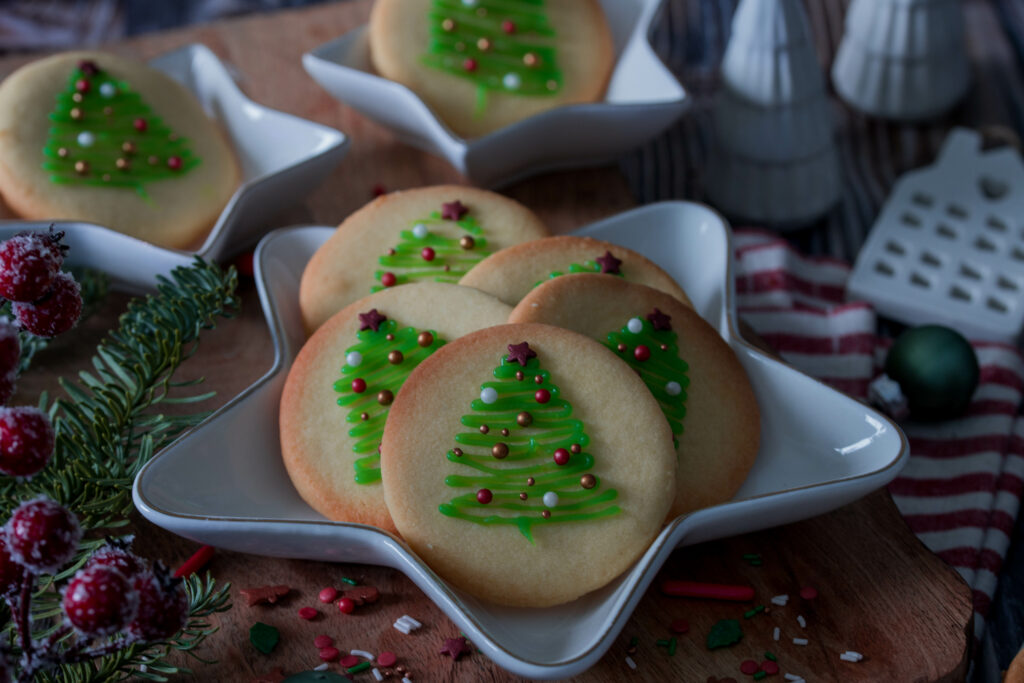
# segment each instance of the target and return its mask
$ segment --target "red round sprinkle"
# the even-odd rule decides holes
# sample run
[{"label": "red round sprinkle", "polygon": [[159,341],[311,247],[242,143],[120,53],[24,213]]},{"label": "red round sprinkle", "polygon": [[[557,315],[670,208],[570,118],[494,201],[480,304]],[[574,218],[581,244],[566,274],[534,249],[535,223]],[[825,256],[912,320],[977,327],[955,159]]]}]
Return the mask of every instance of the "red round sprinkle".
[{"label": "red round sprinkle", "polygon": [[641,361],[645,361],[649,359],[651,354],[650,349],[645,345],[638,345],[634,350],[634,356],[636,360]]},{"label": "red round sprinkle", "polygon": [[183,167],[183,162],[180,156],[170,156],[167,161],[167,166],[172,170],[179,170]]},{"label": "red round sprinkle", "polygon": [[753,660],[746,660],[741,663],[740,667],[740,671],[744,674],[751,675],[757,672],[760,666]]},{"label": "red round sprinkle", "polygon": [[686,634],[689,630],[690,626],[687,620],[683,619],[677,619],[672,622],[670,626],[671,631],[678,634]]},{"label": "red round sprinkle", "polygon": [[818,592],[815,588],[808,586],[801,588],[800,593],[801,598],[808,600],[812,600],[818,597]]},{"label": "red round sprinkle", "polygon": [[75,89],[79,92],[83,93],[87,93],[91,88],[91,84],[89,80],[85,79],[78,79],[75,84]]},{"label": "red round sprinkle", "polygon": [[502,31],[507,34],[512,34],[516,32],[516,26],[514,22],[507,19],[502,21],[501,26]]},{"label": "red round sprinkle", "polygon": [[[363,393],[366,389],[366,383],[364,379],[360,378],[352,379],[351,386],[353,392],[358,393]],[[333,598],[334,597],[330,598],[324,602],[330,602]]]},{"label": "red round sprinkle", "polygon": [[314,640],[314,645],[321,650],[333,646],[334,642],[333,638],[329,636],[325,635],[319,635]]},{"label": "red round sprinkle", "polygon": [[385,287],[390,287],[396,285],[396,276],[392,272],[386,272],[381,275],[381,284]]},{"label": "red round sprinkle", "polygon": [[760,668],[764,672],[769,675],[776,675],[779,671],[779,667],[777,663],[770,660],[766,660],[761,663]]},{"label": "red round sprinkle", "polygon": [[477,491],[476,497],[478,502],[482,504],[487,504],[491,502],[493,498],[493,493],[488,489],[484,488]]},{"label": "red round sprinkle", "polygon": [[377,659],[377,664],[384,667],[392,667],[397,661],[397,656],[393,652],[385,651],[378,654]]},{"label": "red round sprinkle", "polygon": [[342,657],[339,663],[343,668],[349,668],[356,665],[360,663],[360,659],[354,655],[349,654]]},{"label": "red round sprinkle", "polygon": [[349,598],[341,598],[337,604],[338,608],[342,613],[349,614],[354,611],[356,606],[354,601]]},{"label": "red round sprinkle", "polygon": [[335,588],[331,587],[327,587],[322,589],[319,593],[319,600],[324,603],[330,603],[334,601],[338,594],[338,592]]},{"label": "red round sprinkle", "polygon": [[463,66],[464,70],[469,71],[475,71],[477,67],[477,61],[472,58],[466,58],[463,62]]},{"label": "red round sprinkle", "polygon": [[436,255],[435,250],[429,246],[425,247],[421,250],[421,257],[426,261],[433,261]]},{"label": "red round sprinkle", "polygon": [[327,662],[332,662],[337,660],[340,654],[339,650],[334,647],[327,647],[320,649],[319,654],[320,660]]},{"label": "red round sprinkle", "polygon": [[302,618],[306,620],[310,620],[314,618],[318,615],[318,611],[312,607],[306,606],[298,610],[298,615]]},{"label": "red round sprinkle", "polygon": [[148,123],[146,119],[142,118],[136,118],[133,122],[133,126],[137,131],[142,132],[146,131],[148,127]]},{"label": "red round sprinkle", "polygon": [[565,465],[569,462],[570,454],[568,450],[563,448],[560,448],[555,450],[553,455],[554,461],[557,465]]},{"label": "red round sprinkle", "polygon": [[538,389],[535,393],[535,398],[536,402],[543,404],[549,402],[551,397],[550,392],[546,389]]}]

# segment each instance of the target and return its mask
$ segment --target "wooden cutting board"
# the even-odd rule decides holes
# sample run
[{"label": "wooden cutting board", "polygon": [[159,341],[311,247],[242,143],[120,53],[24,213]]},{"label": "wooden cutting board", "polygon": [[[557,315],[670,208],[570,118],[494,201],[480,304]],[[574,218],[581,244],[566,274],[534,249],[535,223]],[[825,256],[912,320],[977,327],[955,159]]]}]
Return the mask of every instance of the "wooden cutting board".
[{"label": "wooden cutting board", "polygon": [[[957,681],[966,674],[971,613],[971,592],[957,574],[926,550],[907,529],[887,493],[881,491],[836,512],[789,526],[675,551],[611,650],[578,681],[746,679],[739,666],[747,658],[762,662],[766,651],[776,655],[782,672],[803,675],[809,680]],[[438,652],[446,639],[458,635],[455,627],[412,583],[395,570],[366,566],[302,562],[218,552],[209,567],[218,579],[232,582],[235,608],[216,619],[220,629],[198,654],[216,662],[205,664],[181,657],[199,680],[249,681],[278,667],[290,674],[319,665],[314,636],[331,635],[342,650],[395,651],[417,680],[518,681],[477,652],[456,662]],[[190,42],[203,42],[236,70],[242,89],[257,102],[341,129],[353,139],[348,156],[327,181],[281,219],[280,224],[308,222],[332,225],[370,199],[376,185],[389,190],[464,180],[444,162],[401,144],[391,133],[329,97],[301,70],[302,53],[365,22],[370,3],[358,1],[216,23],[153,35],[109,47],[112,51],[148,58]],[[220,392],[207,408],[215,408],[263,374],[272,364],[272,350],[252,283],[243,284],[244,314],[204,337],[199,353],[186,366],[184,375],[207,377],[207,386]],[[541,175],[503,190],[532,208],[558,233],[631,207],[632,200],[616,167]],[[115,295],[106,309],[83,325],[73,340],[61,340],[39,358],[36,369],[22,380],[16,402],[33,403],[41,389],[55,390],[55,377],[70,374],[86,363],[96,342],[113,324],[126,297]],[[662,596],[656,586],[665,578],[747,584],[756,588],[756,602],[741,604],[679,599]],[[343,576],[380,588],[382,600],[349,616],[316,600],[321,587],[343,587]],[[197,547],[139,519],[137,549],[176,567]],[[738,618],[745,634],[739,645],[709,652],[704,642],[713,623],[726,618]],[[288,599],[274,606],[247,606],[237,591],[242,588],[283,583],[294,589]],[[257,620],[279,627],[283,641],[271,655],[260,654],[248,643],[248,629]],[[677,619],[687,619],[690,632],[678,635],[674,657],[655,641],[672,637],[668,626]],[[779,594],[789,594],[790,602],[745,620],[744,611]],[[390,626],[402,614],[412,615],[425,625],[407,637]],[[313,622],[300,619],[296,610],[308,604],[322,612]],[[29,59],[20,57],[0,59],[0,76]],[[861,651],[866,658],[856,665],[838,659],[845,650]],[[633,672],[625,662],[631,638],[637,638]],[[812,601],[797,596],[803,586],[815,587],[820,595]],[[742,557],[760,553],[762,565],[750,566]],[[781,641],[771,638],[775,626],[780,627]],[[792,638],[806,638],[808,645],[793,644]]]}]

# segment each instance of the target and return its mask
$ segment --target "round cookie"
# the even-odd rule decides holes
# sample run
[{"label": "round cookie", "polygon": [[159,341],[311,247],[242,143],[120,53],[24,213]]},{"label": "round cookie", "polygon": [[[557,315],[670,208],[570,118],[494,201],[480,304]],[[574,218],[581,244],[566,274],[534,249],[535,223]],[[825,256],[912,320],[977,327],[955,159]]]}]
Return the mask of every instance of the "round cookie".
[{"label": "round cookie", "polygon": [[369,524],[393,532],[395,528],[384,504],[377,451],[390,403],[413,367],[451,340],[478,329],[503,323],[511,309],[492,297],[472,289],[452,284],[429,282],[381,291],[351,304],[330,319],[302,347],[289,372],[282,395],[279,415],[282,453],[288,474],[305,502],[329,519]]},{"label": "round cookie", "polygon": [[661,527],[674,494],[676,460],[668,425],[636,374],[601,345],[570,331],[544,324],[494,326],[465,336],[440,349],[413,371],[392,408],[383,438],[381,463],[387,506],[402,537],[439,575],[463,590],[494,603],[538,607],[564,603],[606,584],[629,567],[646,549]]},{"label": "round cookie", "polygon": [[598,0],[566,0],[515,6],[496,0],[377,0],[370,17],[369,36],[372,63],[379,73],[414,90],[456,135],[466,138],[479,136],[543,111],[566,104],[596,101],[602,97],[613,67],[614,55],[611,33]]},{"label": "round cookie", "polygon": [[409,282],[435,280],[455,283],[476,263],[491,253],[513,244],[546,236],[548,232],[543,223],[527,208],[496,193],[464,186],[442,185],[395,192],[379,197],[349,216],[311,258],[302,275],[299,300],[304,324],[309,334],[342,307],[374,291]]},{"label": "round cookie", "polygon": [[508,321],[515,323],[545,323],[567,328],[603,343],[636,370],[658,401],[677,440],[678,464],[676,494],[670,513],[672,517],[729,500],[741,486],[757,456],[760,437],[760,411],[746,373],[733,352],[716,331],[691,308],[660,291],[605,275],[577,274],[556,278],[537,287],[515,307]]},{"label": "round cookie", "polygon": [[13,211],[27,219],[73,219],[97,223],[163,247],[180,248],[197,247],[239,184],[239,169],[224,137],[190,91],[163,73],[133,60],[98,52],[68,52],[35,61],[12,73],[0,86],[0,193]]},{"label": "round cookie", "polygon": [[668,293],[687,305],[691,305],[688,297],[679,285],[660,267],[639,253],[612,243],[588,237],[562,235],[527,242],[507,248],[488,257],[475,266],[458,283],[480,289],[514,306],[539,284],[567,273],[608,273],[620,276],[624,280],[646,285]]}]

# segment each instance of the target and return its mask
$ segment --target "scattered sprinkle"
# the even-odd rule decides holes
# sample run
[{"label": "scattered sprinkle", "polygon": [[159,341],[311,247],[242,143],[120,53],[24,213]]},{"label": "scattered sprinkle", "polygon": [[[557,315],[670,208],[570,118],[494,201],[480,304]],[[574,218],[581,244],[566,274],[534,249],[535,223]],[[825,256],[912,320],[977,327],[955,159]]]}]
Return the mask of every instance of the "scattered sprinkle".
[{"label": "scattered sprinkle", "polygon": [[733,645],[739,642],[743,638],[743,633],[739,622],[734,619],[723,619],[716,623],[712,628],[707,638],[707,649],[712,650]]},{"label": "scattered sprinkle", "polygon": [[754,681],[755,680],[761,680],[765,678],[768,674],[764,671],[757,671],[753,676]]},{"label": "scattered sprinkle", "polygon": [[760,553],[748,553],[743,555],[743,559],[747,560],[754,559],[760,559],[761,556]]},{"label": "scattered sprinkle", "polygon": [[344,583],[353,586],[359,585],[357,581],[353,579],[346,577],[342,577],[341,580]]},{"label": "scattered sprinkle", "polygon": [[360,663],[346,669],[346,673],[352,674],[361,672],[370,669],[372,665],[368,662],[364,662],[366,661]]},{"label": "scattered sprinkle", "polygon": [[771,651],[767,651],[764,653],[764,657],[768,660],[775,662],[777,662],[777,657]]},{"label": "scattered sprinkle", "polygon": [[324,671],[328,669],[330,665],[326,662],[325,662],[313,668],[314,671]]},{"label": "scattered sprinkle", "polygon": [[252,644],[255,648],[264,654],[269,654],[274,648],[280,640],[280,633],[277,628],[261,622],[256,622],[250,629],[249,637]]},{"label": "scattered sprinkle", "polygon": [[756,661],[748,659],[743,661],[740,665],[740,670],[742,674],[748,675],[752,675],[758,671],[758,665]]},{"label": "scattered sprinkle", "polygon": [[359,663],[359,658],[354,655],[350,654],[342,657],[340,663],[342,667],[346,668],[354,666]]},{"label": "scattered sprinkle", "polygon": [[773,640],[775,641],[779,641],[780,639],[780,634],[781,632],[779,627],[775,627],[773,631]]},{"label": "scattered sprinkle", "polygon": [[415,629],[419,628],[423,625],[415,619],[407,615],[403,615],[402,620],[404,620],[411,625],[411,627]]},{"label": "scattered sprinkle", "polygon": [[765,605],[759,605],[744,613],[744,618],[749,619],[765,610]]},{"label": "scattered sprinkle", "polygon": [[765,661],[761,663],[760,670],[768,675],[774,675],[779,672],[779,668],[778,664],[774,661]]},{"label": "scattered sprinkle", "polygon": [[793,644],[804,646],[808,645],[808,640],[804,638],[793,638],[792,640]]},{"label": "scattered sprinkle", "polygon": [[801,628],[806,628],[806,622],[805,618],[801,615],[797,615],[797,621]]},{"label": "scattered sprinkle", "polygon": [[393,666],[397,661],[397,657],[392,651],[383,651],[377,655],[377,662],[380,666],[387,667]]},{"label": "scattered sprinkle", "polygon": [[808,600],[812,600],[818,597],[818,592],[814,587],[806,586],[801,588],[800,593],[801,598]]},{"label": "scattered sprinkle", "polygon": [[793,681],[802,680],[802,677],[794,674],[786,673],[785,675],[784,673],[784,678],[789,681]]},{"label": "scattered sprinkle", "polygon": [[402,680],[401,678],[401,683],[412,683],[412,681],[407,677],[403,676]]},{"label": "scattered sprinkle", "polygon": [[394,628],[405,635],[410,635],[411,629],[405,622],[397,621],[393,625]]},{"label": "scattered sprinkle", "polygon": [[857,652],[853,651],[846,651],[840,655],[840,659],[844,661],[855,662],[859,662],[863,659],[863,655]]},{"label": "scattered sprinkle", "polygon": [[675,633],[680,634],[686,634],[689,630],[690,626],[687,620],[683,619],[677,619],[672,622],[670,626],[670,630]]},{"label": "scattered sprinkle", "polygon": [[669,642],[668,639],[660,639],[656,641],[656,645],[659,646],[667,646]]},{"label": "scattered sprinkle", "polygon": [[636,670],[637,666],[635,662],[630,656],[625,656],[625,660],[627,664],[632,670]]},{"label": "scattered sprinkle", "polygon": [[319,649],[319,658],[325,662],[333,662],[338,660],[340,653],[338,649],[332,646]]},{"label": "scattered sprinkle", "polygon": [[674,638],[670,638],[668,646],[668,655],[673,657],[676,652],[677,646],[677,639],[673,637]]},{"label": "scattered sprinkle", "polygon": [[788,603],[789,595],[784,594],[772,597],[770,601],[774,605],[780,606],[784,606]]},{"label": "scattered sprinkle", "polygon": [[314,646],[320,649],[326,648],[334,645],[334,640],[330,636],[324,635],[319,635],[314,640]]},{"label": "scattered sprinkle", "polygon": [[372,662],[375,658],[374,654],[362,650],[354,649],[350,651],[351,655],[364,658]]},{"label": "scattered sprinkle", "polygon": [[374,677],[376,681],[383,681],[384,679],[383,675],[381,673],[378,668],[374,668],[370,671]]},{"label": "scattered sprinkle", "polygon": [[303,619],[307,620],[311,620],[317,617],[319,613],[315,608],[308,606],[298,609],[298,616]]},{"label": "scattered sprinkle", "polygon": [[331,587],[325,587],[319,592],[318,597],[321,602],[326,603],[330,603],[334,601],[338,594],[338,592],[335,588]]}]

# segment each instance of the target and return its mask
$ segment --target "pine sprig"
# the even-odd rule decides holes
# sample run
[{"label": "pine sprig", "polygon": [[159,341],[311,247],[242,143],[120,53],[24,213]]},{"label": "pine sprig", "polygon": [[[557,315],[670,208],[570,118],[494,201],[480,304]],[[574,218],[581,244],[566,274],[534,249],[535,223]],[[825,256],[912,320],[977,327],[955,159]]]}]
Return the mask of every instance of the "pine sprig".
[{"label": "pine sprig", "polygon": [[155,452],[206,417],[206,412],[187,415],[168,415],[157,412],[161,404],[199,402],[212,395],[170,396],[173,390],[195,383],[174,384],[171,377],[181,364],[195,352],[200,331],[212,327],[218,317],[231,317],[237,312],[237,275],[233,269],[226,272],[197,258],[190,267],[179,267],[167,278],[159,278],[158,293],[130,303],[115,329],[98,345],[90,371],[80,371],[77,380],[60,379],[68,398],[58,398],[48,408],[56,434],[56,448],[49,466],[27,483],[6,479],[0,483],[0,510],[6,516],[25,498],[43,494],[74,510],[87,530],[122,526],[133,508],[129,489],[137,473]]}]

